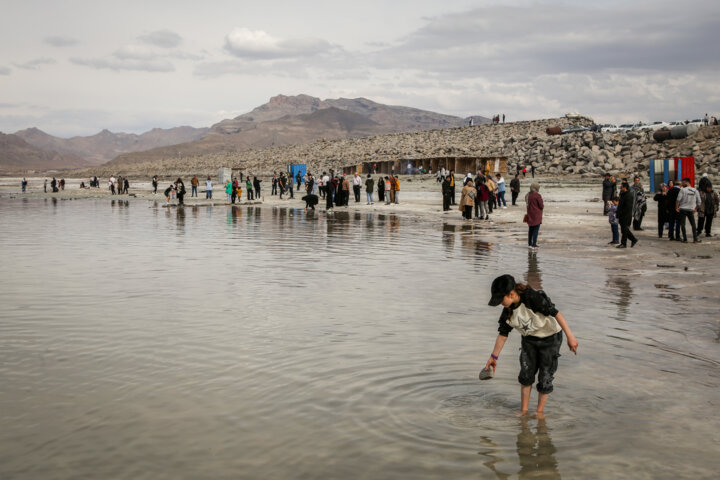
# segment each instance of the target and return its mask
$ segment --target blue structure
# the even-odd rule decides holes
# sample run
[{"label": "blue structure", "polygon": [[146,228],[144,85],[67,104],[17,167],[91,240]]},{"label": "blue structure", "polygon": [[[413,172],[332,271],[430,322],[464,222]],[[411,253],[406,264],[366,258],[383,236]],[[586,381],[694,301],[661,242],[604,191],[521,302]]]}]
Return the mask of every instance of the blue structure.
[{"label": "blue structure", "polygon": [[307,173],[307,169],[306,164],[291,164],[287,166],[287,171],[290,177],[294,180],[299,172],[301,178],[301,182],[305,182],[303,178]]}]

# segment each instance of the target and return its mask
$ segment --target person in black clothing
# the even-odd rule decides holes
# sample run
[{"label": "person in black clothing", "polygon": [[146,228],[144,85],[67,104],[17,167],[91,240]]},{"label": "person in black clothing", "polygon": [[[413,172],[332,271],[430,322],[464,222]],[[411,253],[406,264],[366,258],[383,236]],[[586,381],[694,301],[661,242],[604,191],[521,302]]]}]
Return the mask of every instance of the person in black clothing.
[{"label": "person in black clothing", "polygon": [[607,215],[611,200],[615,195],[616,188],[616,184],[611,177],[610,173],[606,173],[603,180],[602,185],[602,196],[604,211],[604,215]]},{"label": "person in black clothing", "polygon": [[512,199],[512,205],[514,206],[516,205],[516,201],[519,195],[520,189],[520,185],[519,174],[516,174],[513,180],[511,180],[510,184]]},{"label": "person in black clothing", "polygon": [[157,175],[156,175],[152,177],[153,194],[156,194],[157,192],[158,183],[158,179]]},{"label": "person in black clothing", "polygon": [[449,175],[443,180],[442,184],[443,206],[443,211],[450,211],[451,189],[450,184],[451,180]]},{"label": "person in black clothing", "polygon": [[[667,200],[668,196],[667,194],[668,190],[666,185],[663,183],[660,184],[661,191],[656,193],[654,197],[654,201],[658,202],[658,237],[662,238],[663,234],[664,224],[668,222],[669,214]],[[669,233],[670,236],[670,230]]]},{"label": "person in black clothing", "polygon": [[258,177],[254,176],[253,179],[254,194],[256,199],[260,199],[261,188],[260,184],[263,180],[256,178]]},{"label": "person in black clothing", "polygon": [[638,241],[631,231],[630,228],[633,218],[632,211],[635,200],[634,195],[629,190],[630,188],[628,182],[623,182],[621,188],[621,192],[617,210],[617,215],[621,230],[621,243],[615,248],[627,248],[627,243],[628,237],[631,241],[631,247],[634,247]]},{"label": "person in black clothing", "polygon": [[450,179],[451,185],[450,184],[451,192],[450,190],[451,199],[450,197],[451,203],[451,205],[456,205],[455,197],[456,199],[455,190],[455,172],[454,170],[450,170],[449,177],[450,175],[451,181]]},{"label": "person in black clothing", "polygon": [[668,237],[670,241],[676,240],[680,241],[680,222],[679,215],[674,207],[675,206],[680,189],[671,179],[668,184],[668,188],[665,201],[668,212],[667,220],[669,225],[668,230]]},{"label": "person in black clothing", "polygon": [[175,183],[176,193],[178,201],[178,205],[184,205],[184,196],[186,192],[186,190],[183,182],[181,178],[178,178]]},{"label": "person in black clothing", "polygon": [[385,182],[382,175],[380,175],[377,186],[379,203],[383,203],[385,200]]},{"label": "person in black clothing", "polygon": [[302,197],[302,200],[306,202],[305,208],[305,212],[307,212],[307,207],[311,208],[314,212],[315,208],[315,205],[317,205],[319,201],[318,196],[311,193],[307,193],[306,195]]}]

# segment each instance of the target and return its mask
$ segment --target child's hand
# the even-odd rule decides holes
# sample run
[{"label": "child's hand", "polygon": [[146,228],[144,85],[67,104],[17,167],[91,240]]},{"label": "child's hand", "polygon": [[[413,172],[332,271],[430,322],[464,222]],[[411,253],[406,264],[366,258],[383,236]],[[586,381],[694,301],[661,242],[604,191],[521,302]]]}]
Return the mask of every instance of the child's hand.
[{"label": "child's hand", "polygon": [[576,355],[579,344],[577,340],[574,336],[568,336],[567,341],[568,346],[571,351]]},{"label": "child's hand", "polygon": [[484,370],[487,370],[492,366],[494,370],[497,370],[497,361],[491,357],[486,364]]}]

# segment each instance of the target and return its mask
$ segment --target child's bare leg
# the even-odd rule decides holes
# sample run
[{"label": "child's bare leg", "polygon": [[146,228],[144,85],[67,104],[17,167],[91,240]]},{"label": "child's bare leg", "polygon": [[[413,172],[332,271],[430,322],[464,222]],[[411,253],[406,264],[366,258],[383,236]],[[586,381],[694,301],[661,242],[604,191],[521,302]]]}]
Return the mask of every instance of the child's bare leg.
[{"label": "child's bare leg", "polygon": [[529,405],[530,396],[532,388],[532,385],[527,386],[523,385],[521,387],[521,414],[527,413]]},{"label": "child's bare leg", "polygon": [[538,414],[542,414],[544,410],[549,394],[547,393],[539,393],[538,398],[537,412]]}]

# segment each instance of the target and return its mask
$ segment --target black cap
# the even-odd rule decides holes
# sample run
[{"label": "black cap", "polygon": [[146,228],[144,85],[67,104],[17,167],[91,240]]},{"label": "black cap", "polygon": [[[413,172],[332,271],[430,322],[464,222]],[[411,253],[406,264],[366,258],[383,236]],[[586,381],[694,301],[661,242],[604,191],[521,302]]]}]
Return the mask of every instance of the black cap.
[{"label": "black cap", "polygon": [[500,304],[505,296],[511,292],[515,287],[516,283],[513,277],[509,274],[505,274],[494,279],[491,288],[491,298],[488,305],[492,306],[496,306]]}]

